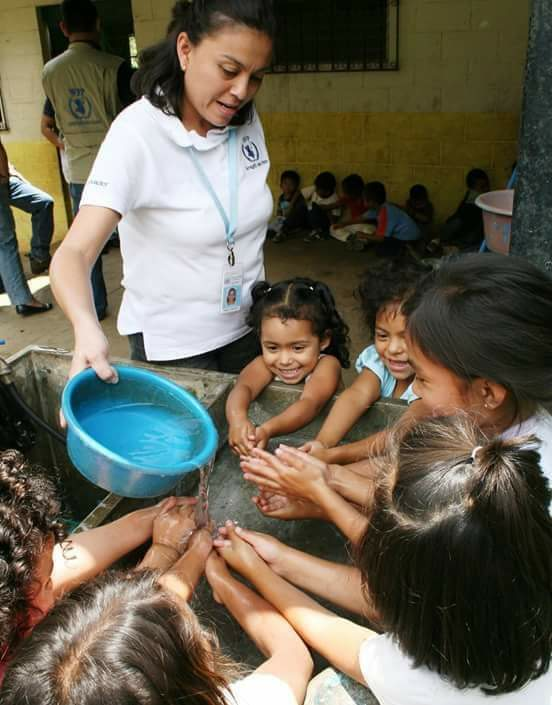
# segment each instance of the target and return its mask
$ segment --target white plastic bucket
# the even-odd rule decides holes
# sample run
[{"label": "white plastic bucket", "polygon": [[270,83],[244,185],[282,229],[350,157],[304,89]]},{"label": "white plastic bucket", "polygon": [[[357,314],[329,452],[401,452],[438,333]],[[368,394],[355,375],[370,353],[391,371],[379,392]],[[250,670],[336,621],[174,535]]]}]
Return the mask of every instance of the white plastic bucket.
[{"label": "white plastic bucket", "polygon": [[510,249],[511,227],[514,198],[514,190],[510,189],[492,191],[478,196],[475,202],[477,206],[481,208],[483,212],[484,229],[486,246],[490,251],[502,254],[508,254]]}]

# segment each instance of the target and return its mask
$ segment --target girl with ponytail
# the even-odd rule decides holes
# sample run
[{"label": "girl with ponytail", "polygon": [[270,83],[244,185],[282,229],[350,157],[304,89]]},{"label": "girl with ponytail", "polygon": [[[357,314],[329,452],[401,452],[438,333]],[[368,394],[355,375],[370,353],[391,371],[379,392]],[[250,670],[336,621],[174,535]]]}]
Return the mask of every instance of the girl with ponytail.
[{"label": "girl with ponytail", "polygon": [[[336,391],[341,380],[341,368],[349,367],[348,328],[338,312],[333,295],[324,283],[305,278],[296,278],[271,285],[265,281],[257,282],[252,291],[253,303],[247,321],[260,338],[262,354],[244,368],[227,400],[226,412],[229,428],[229,442],[234,451],[243,456],[248,456],[254,447],[265,448],[271,437],[294,432],[314,419]],[[284,411],[256,428],[248,417],[248,410],[251,403],[274,379],[292,385],[305,382],[301,397]]]},{"label": "girl with ponytail", "polygon": [[[265,535],[229,526],[215,543],[228,564],[247,578],[288,620],[305,642],[338,668],[369,687],[382,705],[548,705],[552,688],[550,662],[552,643],[552,520],[549,514],[550,486],[540,466],[539,441],[533,436],[512,439],[488,438],[466,413],[455,417],[430,418],[413,425],[399,427],[392,436],[365,535],[356,550],[357,573],[351,566],[339,566],[308,556]],[[330,613],[283,578],[367,616],[381,634]],[[361,594],[365,599],[364,609],[358,607]],[[302,566],[308,566],[312,577],[307,576]]]}]

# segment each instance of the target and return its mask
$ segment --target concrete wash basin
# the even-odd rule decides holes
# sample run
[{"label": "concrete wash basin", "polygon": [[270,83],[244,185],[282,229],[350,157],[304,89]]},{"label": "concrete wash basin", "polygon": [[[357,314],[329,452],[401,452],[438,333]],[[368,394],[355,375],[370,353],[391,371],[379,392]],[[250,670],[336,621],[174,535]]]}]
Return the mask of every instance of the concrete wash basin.
[{"label": "concrete wash basin", "polygon": [[[209,410],[219,430],[221,442],[209,485],[209,500],[210,514],[215,523],[221,524],[227,519],[237,519],[242,526],[273,534],[283,541],[300,549],[330,560],[345,562],[349,560],[344,538],[331,526],[321,521],[284,522],[268,519],[262,516],[251,502],[255,489],[243,481],[237,457],[232,454],[226,442],[225,400],[236,379],[233,375],[195,370],[153,366],[117,359],[117,363],[148,368],[171,379],[196,395]],[[65,515],[71,526],[80,530],[93,527],[114,519],[153,500],[134,500],[111,495],[91,484],[73,468],[63,447],[40,430],[37,444],[26,454],[34,461],[48,467],[56,467],[61,474],[65,491]],[[50,424],[57,427],[59,400],[68,374],[71,357],[67,351],[31,346],[9,358],[16,387],[29,406]],[[200,617],[216,628],[223,647],[237,660],[255,667],[263,658],[224,609],[213,601],[208,586],[201,584],[194,599],[194,605]],[[372,705],[378,703],[369,691],[330,669],[322,670],[328,665],[318,658],[316,664],[319,674],[311,685],[307,699],[308,704],[343,705],[353,703]],[[252,406],[249,414],[255,423],[259,424],[288,406],[301,393],[299,389],[280,383],[273,383]],[[386,400],[376,403],[354,428],[346,440],[357,440],[389,425],[401,414],[405,407],[401,401]],[[299,445],[315,436],[330,405],[319,418],[297,433],[278,439],[291,445]],[[199,472],[189,474],[176,490],[179,494],[194,494],[197,490]],[[129,565],[135,562],[138,556],[128,558]]]}]

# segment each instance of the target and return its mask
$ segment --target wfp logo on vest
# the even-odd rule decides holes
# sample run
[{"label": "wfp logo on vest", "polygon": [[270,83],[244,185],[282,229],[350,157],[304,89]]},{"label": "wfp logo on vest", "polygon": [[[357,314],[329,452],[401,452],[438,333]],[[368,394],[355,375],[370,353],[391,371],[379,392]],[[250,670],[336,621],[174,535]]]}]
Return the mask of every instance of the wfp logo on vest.
[{"label": "wfp logo on vest", "polygon": [[73,117],[78,120],[86,120],[90,117],[92,110],[92,105],[90,100],[85,94],[85,89],[81,88],[71,88],[69,91],[70,97],[68,107]]},{"label": "wfp logo on vest", "polygon": [[246,167],[247,170],[255,169],[267,163],[268,159],[261,159],[259,149],[256,144],[252,141],[250,137],[247,136],[242,138],[242,143],[241,150],[244,157],[250,163]]}]

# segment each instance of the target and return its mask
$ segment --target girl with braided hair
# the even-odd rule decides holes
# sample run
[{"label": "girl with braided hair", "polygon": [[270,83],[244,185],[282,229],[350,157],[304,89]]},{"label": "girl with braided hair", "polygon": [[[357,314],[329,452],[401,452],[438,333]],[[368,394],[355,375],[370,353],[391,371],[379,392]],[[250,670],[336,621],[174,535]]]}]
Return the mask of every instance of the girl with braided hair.
[{"label": "girl with braided hair", "polygon": [[27,461],[18,450],[0,451],[0,682],[16,647],[46,615],[62,595],[97,575],[126,554],[150,539],[154,542],[142,562],[141,567],[164,569],[180,557],[195,526],[192,516],[194,499],[169,497],[155,506],[133,512],[109,524],[68,536],[60,517],[61,505],[57,484],[53,474],[40,466]]},{"label": "girl with braided hair", "polygon": [[[338,311],[331,291],[324,283],[305,278],[296,278],[271,285],[265,281],[258,282],[252,289],[253,303],[247,321],[259,336],[263,353],[244,368],[227,400],[226,412],[229,428],[229,444],[237,454],[248,456],[254,447],[265,448],[271,437],[293,432],[311,422],[336,392],[341,380],[341,368],[349,367],[348,328]],[[248,410],[251,403],[274,379],[292,385],[306,382],[300,398],[281,413],[256,428],[248,417]]]}]

